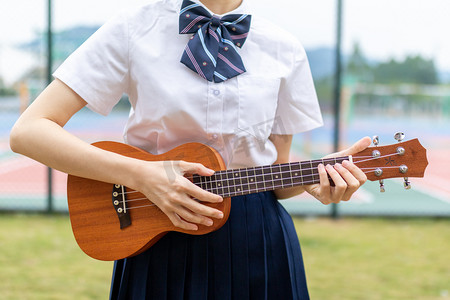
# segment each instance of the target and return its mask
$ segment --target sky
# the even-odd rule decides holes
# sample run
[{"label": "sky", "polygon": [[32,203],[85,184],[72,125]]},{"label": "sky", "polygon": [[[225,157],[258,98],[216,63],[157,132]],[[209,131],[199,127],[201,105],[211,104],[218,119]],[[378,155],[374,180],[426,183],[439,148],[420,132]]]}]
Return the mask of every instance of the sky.
[{"label": "sky", "polygon": [[[433,58],[440,70],[450,71],[450,40],[448,32],[450,28],[450,0],[343,0],[343,51],[349,54],[355,42],[359,43],[364,53],[372,59],[385,60],[393,57],[400,59],[407,55],[419,54],[427,58]],[[265,17],[296,35],[307,49],[311,49],[326,46],[333,46],[335,42],[336,0],[247,0],[254,9],[255,13]],[[47,0],[0,0],[0,75],[4,74],[6,69],[11,70],[12,61],[8,57],[12,45],[27,41],[35,37],[37,32],[45,31],[47,7]],[[121,11],[141,5],[150,0],[52,0],[54,12],[54,29],[59,30],[82,24],[100,25]],[[14,65],[26,64],[28,59],[24,57]]]}]

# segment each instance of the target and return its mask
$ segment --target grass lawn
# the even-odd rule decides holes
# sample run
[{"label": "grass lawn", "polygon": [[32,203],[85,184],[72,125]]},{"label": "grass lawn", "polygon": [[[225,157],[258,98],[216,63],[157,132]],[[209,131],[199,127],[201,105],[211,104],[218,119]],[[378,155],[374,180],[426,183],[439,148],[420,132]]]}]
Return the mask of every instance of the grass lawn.
[{"label": "grass lawn", "polygon": [[[353,299],[357,300],[368,299],[450,299],[450,219],[433,220],[429,219],[343,219],[336,221],[325,219],[295,219],[304,255],[310,293],[312,299]],[[83,254],[74,241],[67,216],[16,215],[0,214],[0,299],[30,299],[108,299],[112,263],[96,261]]]},{"label": "grass lawn", "polygon": [[295,222],[302,246],[311,298],[316,299],[353,299],[357,300],[394,299],[416,299],[420,300],[437,299],[450,299],[450,219],[433,220],[429,219],[343,219],[336,221],[321,219],[309,221],[304,219],[296,219]]}]

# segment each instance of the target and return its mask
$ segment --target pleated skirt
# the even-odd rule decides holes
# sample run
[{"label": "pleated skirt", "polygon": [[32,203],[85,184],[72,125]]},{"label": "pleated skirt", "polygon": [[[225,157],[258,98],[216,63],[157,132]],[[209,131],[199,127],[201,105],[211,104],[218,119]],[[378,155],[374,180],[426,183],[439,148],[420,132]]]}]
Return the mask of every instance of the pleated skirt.
[{"label": "pleated skirt", "polygon": [[274,192],[264,192],[232,198],[230,217],[224,226],[215,232],[200,236],[190,235],[173,232],[167,234],[148,250],[140,255],[115,262],[110,295],[110,299],[133,300],[153,299],[158,300],[176,300],[187,299],[191,300],[266,299],[288,300],[309,299],[301,250],[292,219],[275,197]]}]

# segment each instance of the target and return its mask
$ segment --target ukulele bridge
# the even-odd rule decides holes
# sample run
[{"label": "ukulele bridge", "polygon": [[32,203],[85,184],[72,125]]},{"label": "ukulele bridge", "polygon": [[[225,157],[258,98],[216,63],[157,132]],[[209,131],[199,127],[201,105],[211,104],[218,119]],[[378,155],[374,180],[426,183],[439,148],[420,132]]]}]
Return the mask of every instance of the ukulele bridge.
[{"label": "ukulele bridge", "polygon": [[112,199],[113,205],[119,220],[121,230],[131,225],[131,219],[128,211],[127,210],[125,187],[122,185],[115,184],[113,187],[112,195]]}]

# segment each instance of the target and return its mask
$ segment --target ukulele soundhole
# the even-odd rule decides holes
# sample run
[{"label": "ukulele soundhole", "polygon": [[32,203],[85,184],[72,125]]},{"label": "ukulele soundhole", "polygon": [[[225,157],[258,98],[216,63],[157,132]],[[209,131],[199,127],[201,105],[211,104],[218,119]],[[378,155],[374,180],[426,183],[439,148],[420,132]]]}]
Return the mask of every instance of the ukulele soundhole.
[{"label": "ukulele soundhole", "polygon": [[119,220],[121,230],[131,225],[131,220],[129,212],[127,208],[126,199],[126,192],[125,194],[126,189],[125,187],[121,185],[115,184],[113,187],[112,195],[112,199],[113,205]]}]

